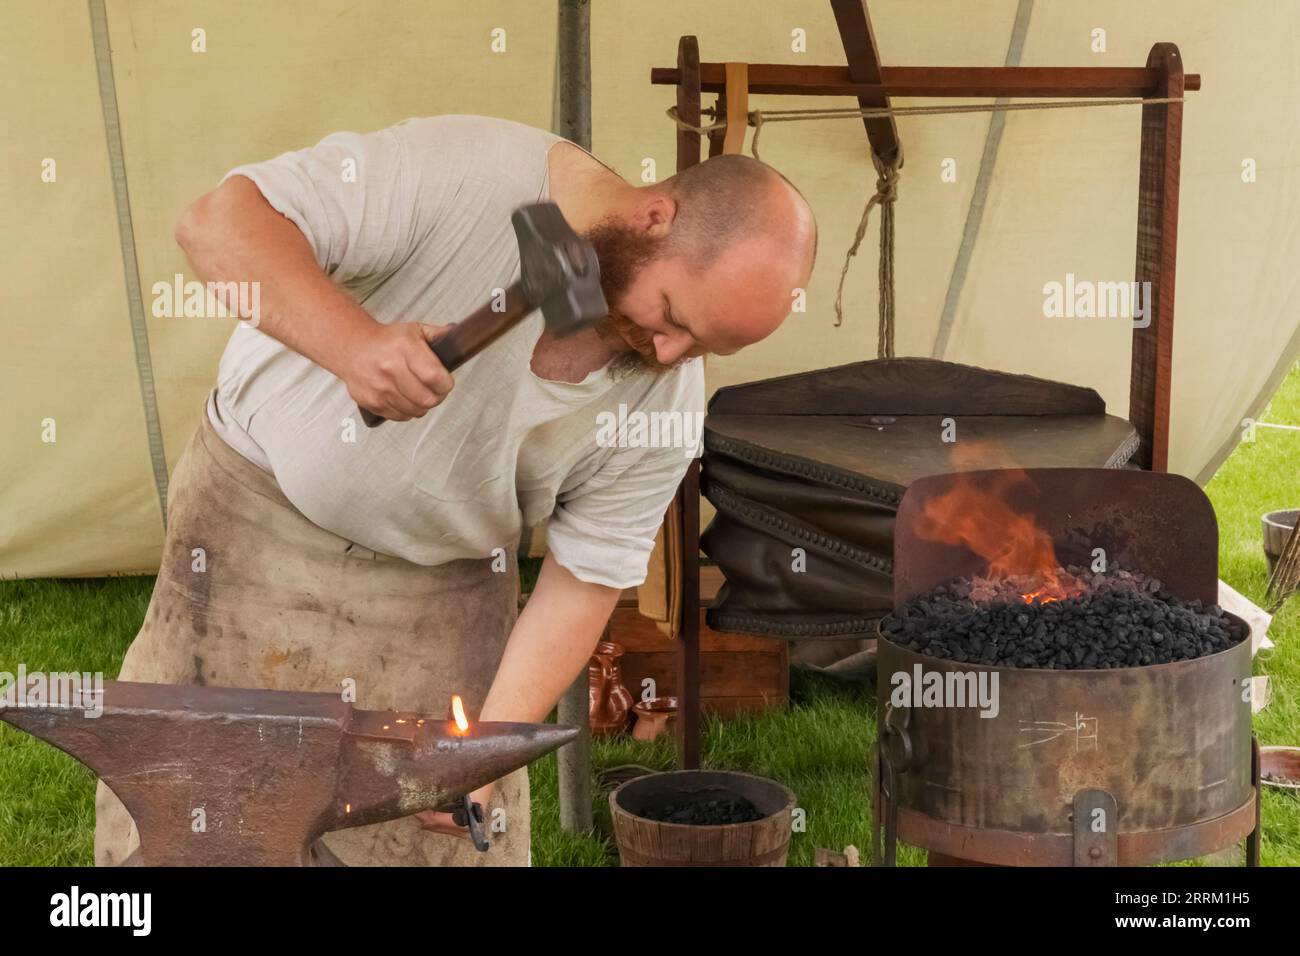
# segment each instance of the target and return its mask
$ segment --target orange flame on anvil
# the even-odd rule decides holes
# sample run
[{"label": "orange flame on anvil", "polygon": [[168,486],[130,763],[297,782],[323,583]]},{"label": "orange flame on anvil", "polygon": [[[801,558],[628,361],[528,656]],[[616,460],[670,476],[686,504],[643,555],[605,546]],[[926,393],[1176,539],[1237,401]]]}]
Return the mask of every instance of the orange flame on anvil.
[{"label": "orange flame on anvil", "polygon": [[1048,603],[1068,597],[1080,590],[1073,580],[1063,581],[1051,536],[1036,524],[1032,516],[1018,512],[1007,502],[1011,490],[1030,482],[1025,472],[1018,469],[1007,469],[985,476],[979,481],[961,471],[974,467],[987,468],[1001,456],[988,446],[968,442],[962,451],[954,450],[954,466],[957,471],[951,489],[927,502],[913,529],[919,538],[951,545],[962,545],[987,562],[986,576],[995,579],[1026,576],[1042,582],[1040,587],[1020,596],[1025,603]]},{"label": "orange flame on anvil", "polygon": [[465,713],[462,699],[459,695],[453,694],[451,698],[451,704],[450,708],[452,718],[456,726],[458,733],[463,734],[467,732],[470,725]]}]

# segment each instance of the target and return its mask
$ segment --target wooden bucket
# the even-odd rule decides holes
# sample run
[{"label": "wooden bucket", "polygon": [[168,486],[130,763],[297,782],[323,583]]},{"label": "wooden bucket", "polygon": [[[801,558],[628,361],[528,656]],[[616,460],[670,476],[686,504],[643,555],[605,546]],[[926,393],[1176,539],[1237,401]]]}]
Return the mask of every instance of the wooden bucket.
[{"label": "wooden bucket", "polygon": [[1263,528],[1264,548],[1270,573],[1272,573],[1292,531],[1295,527],[1300,516],[1300,509],[1274,511],[1266,514],[1262,518]]},{"label": "wooden bucket", "polygon": [[[610,794],[610,807],[622,866],[629,867],[780,867],[786,864],[795,796],[789,789],[769,779],[741,773],[716,771],[680,771],[647,775],[625,782]],[[709,825],[692,825],[661,822],[639,815],[646,807],[660,803],[669,795],[688,796],[717,789],[749,799],[763,817],[748,823]]]}]

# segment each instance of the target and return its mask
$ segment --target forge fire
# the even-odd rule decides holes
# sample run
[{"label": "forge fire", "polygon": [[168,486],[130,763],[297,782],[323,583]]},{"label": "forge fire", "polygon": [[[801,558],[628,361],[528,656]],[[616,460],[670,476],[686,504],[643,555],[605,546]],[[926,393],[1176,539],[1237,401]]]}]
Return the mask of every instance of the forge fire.
[{"label": "forge fire", "polygon": [[1215,605],[1184,601],[1167,592],[1158,579],[1119,568],[1098,574],[1078,568],[1056,568],[1052,573],[957,579],[904,606],[881,626],[886,637],[903,647],[934,657],[979,664],[1042,669],[1105,669],[1151,665],[1198,658],[1228,649],[1247,637],[1246,630]]}]

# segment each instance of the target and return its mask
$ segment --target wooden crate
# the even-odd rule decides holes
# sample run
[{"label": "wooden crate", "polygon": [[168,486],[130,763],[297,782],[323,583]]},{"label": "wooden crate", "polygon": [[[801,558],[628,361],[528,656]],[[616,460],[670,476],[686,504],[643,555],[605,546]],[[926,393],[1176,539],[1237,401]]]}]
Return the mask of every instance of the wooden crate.
[{"label": "wooden crate", "polygon": [[[711,630],[704,622],[704,613],[701,609],[700,648],[701,704],[704,711],[719,714],[758,712],[787,705],[789,697],[789,666],[788,645],[785,641]],[[643,679],[653,678],[658,696],[676,695],[678,658],[677,644],[637,611],[635,590],[626,591],[611,617],[608,638],[625,648],[621,662],[624,683],[635,699],[641,699]],[[708,605],[722,580],[716,567],[701,568],[701,604]]]}]

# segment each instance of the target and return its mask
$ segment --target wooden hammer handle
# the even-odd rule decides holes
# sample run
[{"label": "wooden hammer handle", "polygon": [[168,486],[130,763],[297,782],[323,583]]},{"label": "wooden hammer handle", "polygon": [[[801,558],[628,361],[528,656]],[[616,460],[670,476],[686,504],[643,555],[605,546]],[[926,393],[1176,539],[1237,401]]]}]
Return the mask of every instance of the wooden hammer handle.
[{"label": "wooden hammer handle", "polygon": [[[524,294],[522,282],[516,282],[492,300],[456,324],[452,328],[429,345],[431,349],[445,368],[451,373],[510,329],[540,305],[529,300]],[[366,409],[359,409],[363,422],[372,429],[387,420]]]}]

